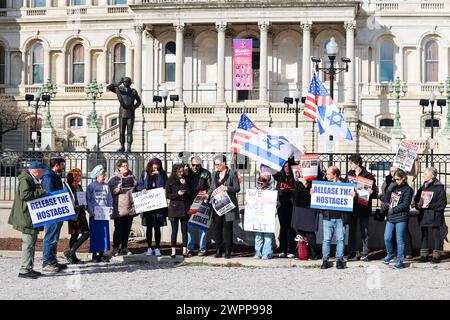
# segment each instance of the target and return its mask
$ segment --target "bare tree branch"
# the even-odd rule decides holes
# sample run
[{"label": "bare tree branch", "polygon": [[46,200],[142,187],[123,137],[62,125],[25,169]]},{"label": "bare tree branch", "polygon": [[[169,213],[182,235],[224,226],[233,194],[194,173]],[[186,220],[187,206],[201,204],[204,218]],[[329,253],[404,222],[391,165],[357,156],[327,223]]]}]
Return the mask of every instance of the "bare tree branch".
[{"label": "bare tree branch", "polygon": [[33,113],[21,109],[17,106],[17,102],[11,97],[5,96],[0,96],[0,138],[8,132],[16,130],[24,123],[28,120],[26,119]]}]

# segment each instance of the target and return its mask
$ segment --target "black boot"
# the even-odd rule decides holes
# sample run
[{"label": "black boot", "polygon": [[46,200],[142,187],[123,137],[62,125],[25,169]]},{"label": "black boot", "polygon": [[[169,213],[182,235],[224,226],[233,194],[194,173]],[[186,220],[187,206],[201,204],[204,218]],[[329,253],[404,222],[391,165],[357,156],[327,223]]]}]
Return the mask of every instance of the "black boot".
[{"label": "black boot", "polygon": [[127,144],[127,147],[126,152],[131,152],[131,144]]},{"label": "black boot", "polygon": [[435,264],[440,263],[440,256],[441,254],[439,250],[433,250],[432,258],[431,263]]},{"label": "black boot", "polygon": [[119,152],[124,152],[125,150],[124,144],[121,144],[121,147],[116,151]]},{"label": "black boot", "polygon": [[429,260],[428,256],[429,252],[429,250],[427,249],[421,249],[420,252],[420,262],[428,262]]},{"label": "black boot", "polygon": [[222,256],[222,251],[220,248],[216,250],[216,253],[214,257],[217,258],[221,258]]},{"label": "black boot", "polygon": [[224,258],[226,259],[230,259],[231,257],[231,249],[226,249],[225,255]]}]

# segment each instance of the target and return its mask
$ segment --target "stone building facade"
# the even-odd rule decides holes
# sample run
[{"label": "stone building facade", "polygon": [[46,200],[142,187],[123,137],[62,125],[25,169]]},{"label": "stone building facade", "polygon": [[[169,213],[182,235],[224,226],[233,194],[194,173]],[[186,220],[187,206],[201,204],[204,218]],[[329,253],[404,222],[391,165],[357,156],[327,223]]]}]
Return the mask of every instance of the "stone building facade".
[{"label": "stone building facade", "polygon": [[[166,141],[169,151],[223,151],[228,149],[240,115],[244,109],[259,127],[295,127],[296,105],[285,106],[283,97],[292,97],[297,90],[305,97],[314,69],[311,56],[321,57],[321,67],[329,66],[325,46],[332,36],[338,44],[337,65],[342,67],[341,57],[350,58],[349,70],[336,75],[334,95],[353,133],[355,142],[349,144],[339,140],[330,145],[327,137],[318,136],[316,124],[301,114],[298,126],[304,130],[304,142],[308,152],[391,152],[403,136],[420,145],[421,152],[434,146],[435,153],[448,151],[450,133],[446,107],[431,123],[430,114],[423,114],[418,100],[428,97],[433,90],[438,99],[446,99],[448,94],[439,95],[439,84],[447,79],[449,71],[450,4],[448,0],[414,1],[341,0],[337,1],[272,0],[0,0],[0,95],[13,96],[18,106],[32,111],[24,100],[25,94],[35,93],[47,78],[57,85],[57,94],[50,102],[51,128],[43,128],[40,147],[49,147],[60,150],[83,150],[97,145],[103,150],[115,150],[118,146],[118,103],[113,94],[107,92],[97,101],[98,129],[88,127],[92,104],[84,92],[85,86],[94,79],[105,85],[126,76],[133,77],[134,86],[143,97],[144,107],[138,110],[134,130],[133,151],[161,151]],[[254,90],[237,92],[232,87],[232,39],[252,37]],[[10,149],[30,149],[33,145],[30,132],[34,125],[34,116],[22,129],[5,135],[3,146]],[[401,130],[393,130],[396,113],[396,99],[388,92],[388,82],[398,77],[408,85],[406,94],[400,98],[399,109]],[[152,96],[160,95],[164,88],[179,96],[179,102],[167,101],[167,130],[164,130],[164,109],[161,102],[157,109]],[[39,108],[38,118],[44,122],[49,108]],[[435,141],[429,141],[431,125],[435,126]],[[329,77],[319,72],[320,78],[329,86]]]}]

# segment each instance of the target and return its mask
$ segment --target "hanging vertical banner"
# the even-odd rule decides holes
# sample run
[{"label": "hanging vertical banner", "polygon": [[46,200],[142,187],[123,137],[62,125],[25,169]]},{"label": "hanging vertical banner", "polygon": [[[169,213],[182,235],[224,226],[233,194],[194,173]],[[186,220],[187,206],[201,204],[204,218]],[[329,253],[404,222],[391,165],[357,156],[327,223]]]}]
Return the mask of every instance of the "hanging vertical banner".
[{"label": "hanging vertical banner", "polygon": [[252,77],[253,73],[252,66],[252,57],[253,39],[233,39],[233,84],[234,90],[252,90]]}]

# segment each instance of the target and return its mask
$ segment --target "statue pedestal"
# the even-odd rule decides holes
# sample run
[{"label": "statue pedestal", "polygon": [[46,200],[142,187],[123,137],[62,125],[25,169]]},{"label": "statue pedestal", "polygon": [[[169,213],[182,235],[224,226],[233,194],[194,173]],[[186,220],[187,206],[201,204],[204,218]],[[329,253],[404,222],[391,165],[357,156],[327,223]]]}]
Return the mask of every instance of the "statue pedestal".
[{"label": "statue pedestal", "polygon": [[392,129],[391,132],[391,139],[392,137],[391,145],[392,149],[391,149],[393,153],[397,153],[400,143],[404,138],[404,136],[401,130],[397,129]]},{"label": "statue pedestal", "polygon": [[51,127],[49,128],[45,127],[41,129],[41,150],[55,150],[55,130]]},{"label": "statue pedestal", "polygon": [[88,127],[86,132],[87,134],[86,141],[87,143],[86,148],[93,150],[98,147],[99,132],[98,128],[92,128]]}]

